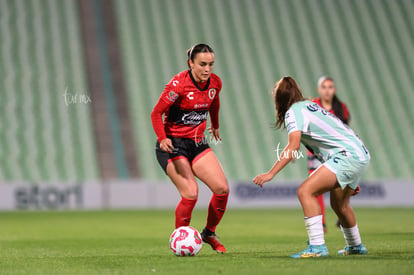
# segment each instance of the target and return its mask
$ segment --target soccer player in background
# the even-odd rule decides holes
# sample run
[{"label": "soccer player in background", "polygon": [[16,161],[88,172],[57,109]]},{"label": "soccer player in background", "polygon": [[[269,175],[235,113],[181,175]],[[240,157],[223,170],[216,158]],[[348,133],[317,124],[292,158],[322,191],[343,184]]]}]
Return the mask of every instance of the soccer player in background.
[{"label": "soccer player in background", "polygon": [[[336,89],[335,84],[333,79],[327,76],[323,76],[319,78],[317,84],[317,88],[319,97],[314,99],[313,101],[326,110],[331,113],[335,115],[344,123],[348,125],[350,118],[349,112],[346,105],[340,101],[336,94]],[[322,164],[309,150],[307,155],[308,161],[307,163],[308,167],[308,174],[310,175]],[[322,219],[324,231],[326,234],[325,208],[323,194],[317,197],[321,209]],[[337,224],[339,227],[339,220]]]},{"label": "soccer player in background", "polygon": [[361,243],[361,238],[353,210],[350,204],[350,197],[357,192],[359,180],[369,163],[370,157],[368,150],[356,134],[345,124],[339,119],[315,103],[305,99],[295,80],[291,77],[284,77],[275,84],[274,95],[277,122],[276,127],[280,128],[284,125],[288,133],[288,143],[282,154],[283,158],[277,161],[268,172],[257,176],[253,179],[254,183],[262,187],[264,183],[271,180],[297,155],[300,148],[300,143],[304,144],[323,164],[302,183],[297,192],[298,197],[303,209],[305,225],[309,240],[307,248],[290,256],[294,258],[304,258],[328,256],[329,252],[325,244],[321,211],[317,197],[326,192],[330,191],[331,206],[340,220],[342,230],[347,244],[344,249],[338,251],[338,255],[361,254],[368,254],[367,248]]},{"label": "soccer player in background", "polygon": [[216,141],[221,141],[219,130],[219,109],[220,105],[219,96],[222,87],[222,83],[219,77],[212,73],[215,59],[213,49],[205,44],[197,44],[187,51],[187,64],[189,69],[179,73],[167,84],[151,114],[152,124],[158,140],[155,149],[157,160],[162,168],[174,184],[180,193],[181,199],[176,208],[175,215],[175,228],[189,225],[194,207],[198,198],[198,188],[196,177],[206,184],[213,193],[209,206],[206,226],[201,233],[203,241],[209,244],[217,252],[224,253],[226,249],[215,234],[216,228],[223,216],[226,209],[229,193],[229,187],[222,166],[209,146],[204,135],[206,127],[207,114],[210,114],[211,124],[209,131]]}]

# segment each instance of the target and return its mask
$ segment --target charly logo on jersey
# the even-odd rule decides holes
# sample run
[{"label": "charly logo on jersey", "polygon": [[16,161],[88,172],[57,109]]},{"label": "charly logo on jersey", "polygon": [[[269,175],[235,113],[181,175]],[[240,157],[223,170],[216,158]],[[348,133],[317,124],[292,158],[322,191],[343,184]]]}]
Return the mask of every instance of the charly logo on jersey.
[{"label": "charly logo on jersey", "polygon": [[216,90],[217,89],[213,88],[209,90],[208,95],[211,100],[213,100],[216,94]]},{"label": "charly logo on jersey", "polygon": [[183,114],[182,119],[183,124],[192,125],[198,125],[205,121],[207,118],[207,111],[203,112],[198,111],[198,112],[193,111],[188,113]]},{"label": "charly logo on jersey", "polygon": [[173,102],[175,102],[177,100],[178,96],[178,94],[173,91],[170,91],[167,97],[167,99]]},{"label": "charly logo on jersey", "polygon": [[307,104],[307,109],[312,112],[314,112],[318,111],[319,107],[320,106],[316,103],[312,103],[314,104]]},{"label": "charly logo on jersey", "polygon": [[328,115],[332,116],[332,114],[327,111],[325,110],[327,109],[321,108],[317,103],[313,103],[311,104],[307,104],[307,109],[312,112],[320,111],[323,115]]}]

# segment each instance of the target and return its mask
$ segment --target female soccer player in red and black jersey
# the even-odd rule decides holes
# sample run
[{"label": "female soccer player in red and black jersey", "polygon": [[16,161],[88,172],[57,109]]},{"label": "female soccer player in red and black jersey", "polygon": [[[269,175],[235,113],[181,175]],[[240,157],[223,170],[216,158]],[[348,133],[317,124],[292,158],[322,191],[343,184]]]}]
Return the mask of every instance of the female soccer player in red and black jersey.
[{"label": "female soccer player in red and black jersey", "polygon": [[[178,74],[167,84],[151,114],[152,124],[158,140],[156,144],[156,155],[159,163],[178,190],[181,196],[181,200],[175,210],[175,227],[186,226],[190,224],[192,212],[198,197],[198,188],[196,177],[205,183],[213,193],[209,206],[206,226],[201,233],[203,241],[209,244],[217,252],[224,253],[226,250],[215,234],[216,227],[222,218],[226,209],[229,192],[228,182],[220,163],[206,141],[204,134],[208,112],[210,114],[211,124],[209,131],[216,141],[221,141],[219,130],[219,109],[220,105],[219,96],[222,85],[220,78],[212,72],[215,58],[212,48],[205,44],[197,44],[187,51],[189,69]],[[164,122],[161,118],[164,113]]]},{"label": "female soccer player in red and black jersey", "polygon": [[[313,100],[317,104],[331,113],[335,115],[342,121],[346,124],[349,124],[350,116],[347,107],[344,103],[340,101],[336,94],[336,89],[335,84],[333,79],[327,76],[323,76],[319,78],[317,86],[318,88],[319,97]],[[308,171],[309,175],[313,173],[321,164],[321,163],[312,153],[308,151]],[[325,208],[324,204],[323,193],[317,198],[320,205],[322,216],[324,232],[326,233],[325,212]],[[336,225],[339,226],[339,220]]]}]

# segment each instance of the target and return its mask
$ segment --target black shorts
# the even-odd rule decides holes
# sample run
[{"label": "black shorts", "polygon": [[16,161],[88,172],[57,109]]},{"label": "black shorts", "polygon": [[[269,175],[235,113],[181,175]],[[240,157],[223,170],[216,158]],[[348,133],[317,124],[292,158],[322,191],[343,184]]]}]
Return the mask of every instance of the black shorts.
[{"label": "black shorts", "polygon": [[167,137],[171,139],[174,148],[173,153],[169,153],[161,150],[160,147],[160,143],[157,141],[155,150],[157,159],[162,169],[166,172],[167,167],[168,163],[174,160],[181,158],[186,158],[191,164],[193,163],[206,153],[207,153],[211,150],[208,144],[203,140],[202,142],[198,143],[191,139],[185,138],[181,138]]}]

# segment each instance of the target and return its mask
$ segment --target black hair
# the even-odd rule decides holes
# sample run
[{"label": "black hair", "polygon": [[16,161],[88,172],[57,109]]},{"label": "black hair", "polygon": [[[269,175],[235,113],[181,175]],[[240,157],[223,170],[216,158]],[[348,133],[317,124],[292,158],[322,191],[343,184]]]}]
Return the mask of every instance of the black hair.
[{"label": "black hair", "polygon": [[200,43],[202,44],[197,44],[193,46],[189,49],[187,51],[187,64],[189,68],[190,66],[189,60],[194,61],[194,59],[198,53],[203,53],[207,52],[214,53],[213,49],[208,45],[206,44],[204,44]]},{"label": "black hair", "polygon": [[346,124],[349,124],[349,118],[345,118],[344,110],[342,102],[339,99],[336,95],[334,95],[332,103],[332,108],[334,112],[334,113],[340,120]]}]

